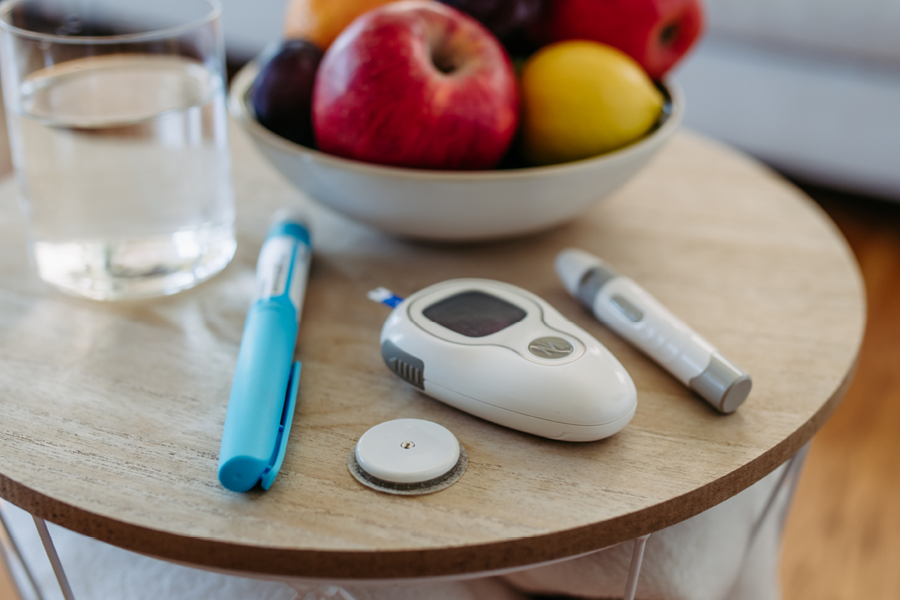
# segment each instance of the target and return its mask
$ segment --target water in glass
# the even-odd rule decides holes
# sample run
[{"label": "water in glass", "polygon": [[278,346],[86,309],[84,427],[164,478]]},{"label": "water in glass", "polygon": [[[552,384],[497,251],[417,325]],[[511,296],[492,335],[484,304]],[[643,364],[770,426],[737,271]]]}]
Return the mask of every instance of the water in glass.
[{"label": "water in glass", "polygon": [[222,76],[198,62],[177,56],[125,54],[78,59],[36,71],[21,82],[17,107],[10,116],[11,143],[22,192],[23,208],[31,224],[33,257],[42,278],[66,291],[99,299],[137,298],[172,293],[191,286],[223,269],[235,252],[233,207]]}]

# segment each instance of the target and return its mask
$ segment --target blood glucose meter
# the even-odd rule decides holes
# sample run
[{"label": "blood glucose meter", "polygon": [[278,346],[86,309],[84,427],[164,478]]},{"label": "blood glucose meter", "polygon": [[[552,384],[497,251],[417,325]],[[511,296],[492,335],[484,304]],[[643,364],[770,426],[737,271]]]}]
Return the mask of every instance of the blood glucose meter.
[{"label": "blood glucose meter", "polygon": [[390,370],[428,395],[454,407],[497,424],[552,439],[568,441],[593,441],[615,434],[628,424],[636,411],[636,389],[626,370],[600,342],[572,323],[538,296],[512,285],[485,279],[458,279],[435,284],[408,297],[395,307],[381,331],[381,352]]}]

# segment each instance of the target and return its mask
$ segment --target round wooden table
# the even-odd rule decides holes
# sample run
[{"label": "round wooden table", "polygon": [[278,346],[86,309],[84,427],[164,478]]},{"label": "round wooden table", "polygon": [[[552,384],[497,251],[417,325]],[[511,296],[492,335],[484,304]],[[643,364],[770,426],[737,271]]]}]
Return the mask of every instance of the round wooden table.
[{"label": "round wooden table", "polygon": [[[28,264],[23,222],[15,206],[15,184],[0,185],[0,496],[37,516],[126,549],[204,567],[289,577],[368,579],[457,575],[515,567],[572,556],[659,530],[714,506],[762,478],[807,443],[836,407],[853,371],[865,320],[864,290],[853,256],[834,225],[815,204],[776,175],[734,151],[688,133],[679,134],[636,179],[576,222],[544,233],[510,241],[472,245],[415,244],[397,240],[312,206],[315,254],[297,350],[304,367],[294,424],[282,472],[269,492],[231,493],[216,478],[218,448],[245,314],[253,294],[255,263],[271,212],[282,206],[308,203],[273,172],[239,131],[232,129],[239,244],[234,262],[214,279],[178,296],[138,303],[106,304],[66,297],[38,281]],[[388,309],[367,299],[365,292],[382,285],[404,296],[439,280],[479,276],[507,281],[538,294],[609,347],[633,376],[640,402],[632,424],[610,439],[592,443],[554,442],[493,425],[432,400],[391,374],[382,361],[377,340]],[[754,390],[736,414],[724,417],[599,323],[561,287],[551,265],[556,252],[571,245],[596,253],[636,280],[754,377]],[[462,479],[442,492],[418,497],[391,496],[363,487],[348,473],[347,457],[360,435],[378,422],[404,417],[430,419],[451,429],[468,451],[469,465]]]}]

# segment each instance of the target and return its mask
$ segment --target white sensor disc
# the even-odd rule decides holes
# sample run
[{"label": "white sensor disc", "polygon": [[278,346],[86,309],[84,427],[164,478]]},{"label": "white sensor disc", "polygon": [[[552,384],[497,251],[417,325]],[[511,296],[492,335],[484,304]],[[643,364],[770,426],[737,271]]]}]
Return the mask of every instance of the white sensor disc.
[{"label": "white sensor disc", "polygon": [[433,422],[417,419],[399,419],[379,424],[362,435],[347,462],[351,472],[361,483],[382,491],[405,494],[417,494],[428,493],[448,486],[461,476],[467,463],[465,452],[454,435],[447,429]]}]

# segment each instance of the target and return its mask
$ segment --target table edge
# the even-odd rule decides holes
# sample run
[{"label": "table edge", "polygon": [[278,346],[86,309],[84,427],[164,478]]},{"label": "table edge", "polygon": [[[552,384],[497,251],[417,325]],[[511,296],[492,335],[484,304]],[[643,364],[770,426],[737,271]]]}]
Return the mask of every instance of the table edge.
[{"label": "table edge", "polygon": [[784,440],[742,467],[700,488],[639,511],[572,529],[527,538],[518,538],[483,544],[425,550],[334,551],[289,549],[245,545],[205,538],[193,538],[123,522],[75,507],[40,493],[0,473],[0,497],[36,516],[76,532],[124,549],[166,560],[216,569],[276,576],[352,580],[373,580],[473,574],[484,571],[508,570],[579,555],[623,542],[668,527],[709,509],[742,491],[785,462],[811,440],[835,410],[851,384],[858,363],[860,343],[850,367],[838,387],[815,414]]}]

